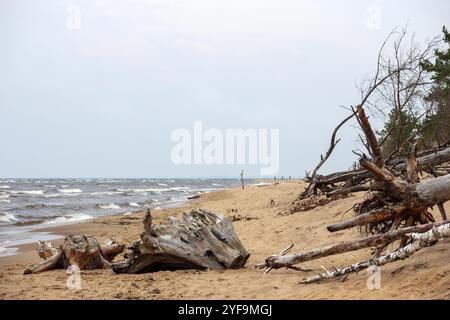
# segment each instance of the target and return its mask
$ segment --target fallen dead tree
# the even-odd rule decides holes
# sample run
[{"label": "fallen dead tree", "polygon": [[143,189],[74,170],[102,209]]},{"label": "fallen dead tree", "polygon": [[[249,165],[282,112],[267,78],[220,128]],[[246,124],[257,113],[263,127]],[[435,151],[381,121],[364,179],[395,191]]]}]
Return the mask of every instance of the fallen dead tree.
[{"label": "fallen dead tree", "polygon": [[99,269],[103,269],[110,268],[112,260],[125,249],[125,246],[117,243],[113,240],[107,240],[102,246],[95,238],[82,235],[68,235],[65,239],[62,245],[58,248],[53,247],[51,242],[43,241],[39,241],[38,246],[36,250],[43,261],[35,265],[29,267],[24,270],[24,274],[28,274],[37,273],[53,269],[66,269],[72,266],[76,267],[80,270]]},{"label": "fallen dead tree", "polygon": [[[419,102],[424,93],[428,91],[429,85],[433,82],[428,73],[424,71],[423,62],[433,58],[437,40],[431,40],[422,48],[415,44],[412,36],[411,44],[404,44],[407,37],[407,29],[400,30],[394,29],[388,36],[379,50],[374,77],[364,80],[361,86],[361,100],[356,108],[350,107],[352,113],[340,122],[333,131],[329,148],[320,158],[319,162],[311,172],[306,174],[305,180],[308,184],[307,188],[281,213],[286,214],[310,210],[321,205],[344,197],[352,193],[372,190],[372,184],[374,177],[371,171],[355,162],[350,170],[325,175],[319,174],[319,170],[330,157],[338,142],[337,133],[345,123],[351,120],[356,120],[364,135],[359,137],[363,145],[368,149],[370,158],[376,166],[385,168],[396,176],[404,176],[410,154],[408,146],[415,143],[423,130],[427,129],[424,119],[433,112],[433,108],[428,104]],[[450,142],[415,153],[417,171],[435,177],[445,175],[450,172]],[[363,107],[370,110],[372,114],[381,114],[385,116],[389,113],[389,119],[384,129],[376,134],[370,127],[369,119],[365,115]],[[409,136],[401,137],[399,130],[403,128],[400,124],[401,117],[413,109],[418,114],[414,117],[419,128],[404,133]],[[384,52],[384,48],[388,43],[392,43],[393,49],[388,56]]]},{"label": "fallen dead tree", "polygon": [[124,260],[113,264],[113,270],[117,273],[138,273],[153,272],[163,270],[190,269],[234,269],[243,267],[249,257],[249,253],[243,246],[235,232],[231,221],[212,212],[204,210],[194,210],[189,213],[183,213],[183,222],[174,217],[169,217],[169,224],[153,225],[150,211],[148,211],[144,220],[144,231],[139,240],[135,242],[127,249]]},{"label": "fallen dead tree", "polygon": [[[292,214],[298,212],[307,211],[336,200],[348,197],[351,193],[367,191],[371,189],[370,182],[374,177],[371,171],[361,166],[357,169],[333,173],[325,176],[317,175],[313,178],[307,176],[306,181],[309,182],[308,187],[292,203],[282,214]],[[424,151],[425,155],[417,157],[417,171],[425,173],[435,176],[442,176],[450,173],[450,147],[446,146],[438,149]],[[397,175],[404,173],[406,169],[406,163],[409,157],[401,156],[387,162],[384,166]]]},{"label": "fallen dead tree", "polygon": [[[440,239],[449,237],[450,229],[443,204],[450,199],[450,174],[432,177],[428,177],[421,181],[418,174],[419,168],[417,157],[417,142],[411,145],[410,152],[404,163],[397,162],[395,166],[401,170],[397,170],[387,165],[382,156],[381,149],[362,106],[358,106],[356,110],[357,118],[366,137],[366,146],[370,155],[370,160],[365,154],[360,154],[359,166],[369,175],[364,189],[369,191],[364,201],[354,206],[354,216],[350,219],[327,226],[328,231],[334,232],[355,227],[359,227],[367,237],[358,240],[345,242],[319,248],[310,251],[287,255],[287,250],[280,254],[271,256],[255,267],[260,268],[265,268],[268,273],[271,269],[286,268],[304,271],[304,267],[298,266],[298,264],[316,259],[370,247],[375,250],[371,258],[344,268],[340,268],[305,279],[302,283],[309,283],[334,278],[369,267],[371,265],[381,265],[407,257],[424,247],[433,244]],[[447,149],[437,153],[424,155],[421,159],[421,165],[431,166],[447,159]],[[438,206],[443,222],[436,223],[432,214],[428,212],[429,207]],[[400,242],[397,250],[383,255],[384,250],[396,241]]]}]

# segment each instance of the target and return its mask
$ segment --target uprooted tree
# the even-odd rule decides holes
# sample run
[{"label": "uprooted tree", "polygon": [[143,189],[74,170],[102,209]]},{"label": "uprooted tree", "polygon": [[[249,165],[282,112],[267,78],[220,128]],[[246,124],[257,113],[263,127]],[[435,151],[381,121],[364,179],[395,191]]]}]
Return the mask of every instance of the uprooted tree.
[{"label": "uprooted tree", "polygon": [[[327,226],[328,231],[334,232],[359,226],[369,237],[354,241],[345,242],[330,246],[315,249],[309,252],[287,255],[292,246],[278,254],[269,257],[256,267],[264,268],[268,271],[279,268],[288,268],[305,271],[297,264],[328,256],[369,247],[375,248],[373,256],[366,261],[360,262],[344,268],[331,271],[306,279],[301,283],[308,283],[337,277],[366,268],[372,265],[379,265],[405,258],[424,247],[444,238],[450,237],[450,223],[447,219],[443,204],[450,199],[450,174],[419,180],[417,162],[414,144],[405,164],[405,170],[402,174],[385,165],[376,139],[372,139],[374,134],[362,107],[358,106],[356,111],[367,140],[371,160],[362,154],[358,163],[369,173],[369,193],[365,200],[354,207],[355,216],[351,219]],[[440,209],[443,222],[437,223],[428,209],[436,205]],[[394,252],[383,254],[388,245],[400,239],[399,248]]]},{"label": "uprooted tree", "polygon": [[[375,75],[370,79],[365,80],[361,86],[361,100],[358,105],[375,115],[380,115],[388,118],[383,130],[379,132],[371,132],[369,138],[364,129],[368,124],[362,124],[355,108],[351,107],[351,114],[338,124],[332,134],[329,148],[311,173],[307,172],[305,180],[310,184],[292,203],[282,214],[290,214],[302,211],[306,211],[340,198],[346,197],[354,192],[371,190],[372,173],[356,162],[351,170],[324,175],[319,174],[319,170],[330,157],[333,151],[341,139],[337,139],[337,133],[344,124],[351,120],[356,120],[358,124],[363,130],[363,135],[358,137],[367,149],[370,139],[377,141],[377,159],[372,159],[379,164],[381,160],[385,166],[401,175],[406,169],[406,160],[410,153],[411,144],[418,142],[416,153],[418,170],[433,176],[438,176],[450,173],[450,143],[437,139],[432,146],[424,144],[424,134],[430,130],[430,117],[435,117],[435,105],[428,100],[429,91],[434,92],[437,80],[429,71],[430,60],[433,60],[433,50],[438,44],[437,38],[429,42],[422,50],[411,40],[411,44],[405,45],[407,33],[405,29],[400,32],[394,30],[387,38],[381,48],[378,55]],[[393,37],[393,56],[385,56],[384,52]]]},{"label": "uprooted tree", "polygon": [[[377,72],[371,84],[363,96],[362,102],[352,109],[352,114],[338,125],[333,133],[329,150],[313,171],[311,175],[307,175],[308,187],[288,208],[287,213],[305,211],[358,191],[367,191],[365,199],[353,207],[354,215],[351,219],[327,226],[328,231],[334,232],[359,226],[365,238],[336,244],[301,253],[287,255],[294,245],[291,245],[280,253],[269,257],[256,267],[266,268],[266,272],[277,268],[308,269],[297,264],[328,256],[369,247],[374,249],[372,256],[367,260],[353,264],[348,267],[337,269],[304,280],[303,284],[337,277],[366,268],[372,265],[380,265],[405,258],[424,247],[430,245],[443,238],[450,237],[450,226],[443,204],[450,199],[450,172],[448,164],[450,160],[450,147],[446,145],[418,152],[420,141],[417,137],[420,131],[415,131],[408,137],[398,140],[391,136],[396,130],[388,128],[381,137],[377,137],[370,123],[364,107],[380,109],[380,103],[373,95],[384,98],[383,103],[392,103],[395,111],[399,114],[410,107],[425,82],[420,63],[427,58],[431,45],[421,52],[414,51],[409,53],[406,60],[399,58],[400,44],[406,33],[401,32],[399,41],[394,44],[395,63],[386,62],[379,54]],[[353,170],[322,176],[317,174],[318,170],[329,157],[339,140],[335,140],[337,130],[352,117],[356,119],[363,133],[361,140],[367,150],[368,155],[355,152],[359,157],[358,165]],[[436,222],[433,216],[428,210],[436,205],[441,213],[442,222]],[[388,246],[399,240],[398,248],[392,252],[385,253]],[[396,147],[383,148],[383,143],[390,140],[397,141]],[[420,172],[425,172],[422,181],[419,177]]]}]

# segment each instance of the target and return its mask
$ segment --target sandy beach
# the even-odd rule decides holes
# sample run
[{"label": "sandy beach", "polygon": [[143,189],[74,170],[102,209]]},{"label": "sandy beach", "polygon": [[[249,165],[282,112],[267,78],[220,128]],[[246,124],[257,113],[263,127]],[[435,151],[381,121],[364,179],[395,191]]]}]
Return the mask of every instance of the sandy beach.
[{"label": "sandy beach", "polygon": [[[245,268],[237,270],[207,270],[167,271],[135,275],[115,274],[110,270],[81,271],[81,290],[68,289],[66,285],[67,277],[65,270],[54,270],[32,275],[22,275],[25,267],[40,260],[34,250],[36,244],[27,244],[20,247],[17,255],[0,258],[0,299],[450,299],[450,251],[448,247],[449,240],[444,240],[433,246],[420,251],[405,261],[391,263],[381,268],[381,288],[369,290],[367,286],[368,273],[364,271],[350,276],[343,282],[337,280],[327,281],[318,284],[302,285],[298,283],[303,277],[317,272],[307,273],[281,269],[265,274],[253,266],[270,255],[278,252],[292,241],[295,245],[294,253],[320,246],[357,238],[359,234],[357,230],[329,233],[325,225],[339,221],[352,214],[347,211],[364,195],[356,193],[354,197],[336,201],[310,211],[286,216],[277,215],[306,187],[303,181],[282,181],[268,186],[249,186],[243,190],[239,188],[211,192],[180,207],[153,211],[154,224],[159,224],[169,216],[199,208],[208,209],[230,218],[237,216],[234,226],[242,242],[251,254]],[[49,228],[42,230],[63,236],[76,233],[94,236],[101,241],[113,237],[119,242],[128,244],[137,239],[142,231],[143,211],[128,215],[109,216],[82,223]],[[368,249],[312,261],[306,266],[319,270],[323,267],[344,266],[365,259],[369,253]],[[440,220],[438,212],[433,212],[436,219]],[[52,241],[56,246],[62,239]],[[276,205],[269,205],[272,199]],[[445,207],[450,211],[450,204]],[[237,209],[237,213],[230,210]]]}]

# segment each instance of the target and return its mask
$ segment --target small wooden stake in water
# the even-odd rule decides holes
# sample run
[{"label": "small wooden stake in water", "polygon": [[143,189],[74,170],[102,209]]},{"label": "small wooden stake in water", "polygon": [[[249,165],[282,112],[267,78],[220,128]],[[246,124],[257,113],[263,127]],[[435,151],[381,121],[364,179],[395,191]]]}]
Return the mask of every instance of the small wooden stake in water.
[{"label": "small wooden stake in water", "polygon": [[244,189],[244,183],[243,174],[243,170],[241,170],[240,177],[241,175],[241,179],[242,189]]}]

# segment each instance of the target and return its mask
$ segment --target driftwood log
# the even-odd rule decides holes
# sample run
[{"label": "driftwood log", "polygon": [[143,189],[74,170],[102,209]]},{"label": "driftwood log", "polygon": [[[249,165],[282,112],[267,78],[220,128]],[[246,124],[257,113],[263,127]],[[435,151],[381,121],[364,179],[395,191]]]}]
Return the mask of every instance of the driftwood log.
[{"label": "driftwood log", "polygon": [[[410,227],[396,230],[391,232],[375,235],[357,240],[342,242],[332,245],[321,247],[305,252],[287,255],[283,251],[281,254],[273,255],[268,258],[262,263],[256,265],[257,268],[268,268],[272,269],[285,268],[289,268],[293,269],[292,266],[302,263],[330,256],[371,247],[388,244],[396,240],[401,239],[406,236],[410,238],[414,238],[414,235],[423,234],[430,232],[432,234],[436,233],[436,230],[445,230],[446,238],[450,229],[450,221],[443,221],[445,222],[431,223],[424,225]],[[289,248],[292,248],[292,244]]]},{"label": "driftwood log", "polygon": [[100,269],[110,268],[112,260],[125,249],[125,246],[117,243],[113,240],[108,240],[102,245],[93,237],[81,235],[68,235],[65,239],[62,245],[58,248],[53,247],[51,242],[39,241],[38,246],[36,250],[43,261],[35,265],[29,267],[24,270],[24,274],[31,274],[53,269],[66,269],[72,266],[77,266],[79,270]]},{"label": "driftwood log", "polygon": [[414,253],[425,247],[430,245],[443,238],[450,238],[450,224],[447,223],[438,227],[434,227],[430,230],[422,234],[413,233],[408,236],[414,240],[414,241],[404,247],[379,257],[356,263],[344,268],[338,268],[332,271],[327,271],[324,273],[303,279],[300,283],[303,284],[318,282],[325,279],[333,279],[368,268],[371,266],[380,266],[391,262],[405,259]]},{"label": "driftwood log", "polygon": [[138,273],[153,272],[163,270],[188,269],[231,269],[240,268],[244,266],[249,256],[248,252],[243,246],[235,232],[231,221],[212,212],[204,210],[194,210],[189,213],[183,213],[183,222],[174,217],[169,217],[169,224],[153,225],[149,209],[143,222],[145,231],[141,235],[141,239],[133,243],[128,249],[125,255],[125,260],[113,264],[113,270],[117,273]]}]

